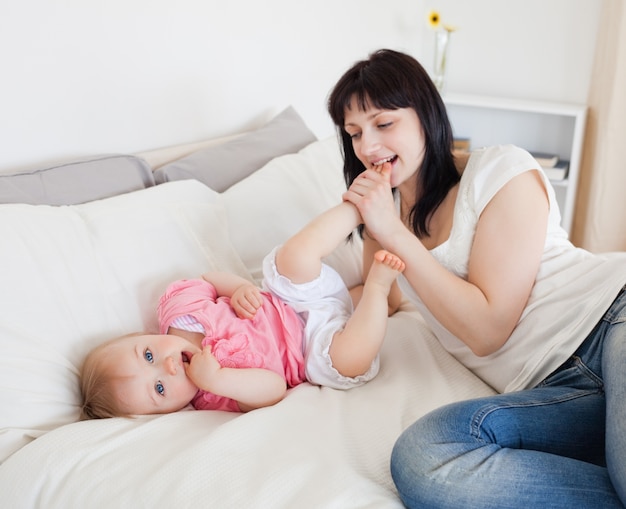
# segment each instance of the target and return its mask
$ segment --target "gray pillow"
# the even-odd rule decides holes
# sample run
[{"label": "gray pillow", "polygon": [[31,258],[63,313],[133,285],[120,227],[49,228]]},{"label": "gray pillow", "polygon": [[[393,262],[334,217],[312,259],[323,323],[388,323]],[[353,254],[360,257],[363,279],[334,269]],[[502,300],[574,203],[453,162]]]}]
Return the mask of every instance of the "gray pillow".
[{"label": "gray pillow", "polygon": [[76,160],[54,166],[6,175],[0,174],[0,203],[21,203],[37,205],[75,205],[153,186],[155,183],[151,168],[143,159],[129,155],[102,155],[85,159]]},{"label": "gray pillow", "polygon": [[154,172],[155,182],[160,183],[176,180],[196,179],[218,192],[223,191],[262,167],[276,157],[297,152],[317,139],[291,105],[262,127],[220,145],[208,147],[161,167]]}]

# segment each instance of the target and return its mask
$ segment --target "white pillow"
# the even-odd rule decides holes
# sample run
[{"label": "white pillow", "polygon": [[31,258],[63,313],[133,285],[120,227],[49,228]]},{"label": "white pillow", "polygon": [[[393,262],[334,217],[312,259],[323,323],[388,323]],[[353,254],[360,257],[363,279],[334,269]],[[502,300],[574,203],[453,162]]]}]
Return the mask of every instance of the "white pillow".
[{"label": "white pillow", "polygon": [[197,181],[190,180],[164,184],[151,188],[81,205],[56,207],[15,204],[0,205],[0,237],[4,246],[0,251],[0,306],[2,313],[0,320],[0,462],[34,438],[51,429],[78,420],[81,399],[78,380],[79,368],[87,352],[105,339],[136,330],[157,330],[156,311],[157,299],[170,281],[186,277],[196,277],[210,269],[229,270],[251,279],[229,240],[223,208],[215,202],[217,193]]},{"label": "white pillow", "polygon": [[[232,243],[246,266],[258,283],[262,277],[262,259],[273,247],[282,243],[317,215],[340,202],[346,189],[342,173],[343,162],[336,137],[331,137],[324,140],[314,142],[297,153],[277,157],[257,171],[220,194],[218,200],[226,209]],[[326,261],[341,274],[349,288],[361,282],[362,241],[356,233],[351,242],[342,244]]]}]

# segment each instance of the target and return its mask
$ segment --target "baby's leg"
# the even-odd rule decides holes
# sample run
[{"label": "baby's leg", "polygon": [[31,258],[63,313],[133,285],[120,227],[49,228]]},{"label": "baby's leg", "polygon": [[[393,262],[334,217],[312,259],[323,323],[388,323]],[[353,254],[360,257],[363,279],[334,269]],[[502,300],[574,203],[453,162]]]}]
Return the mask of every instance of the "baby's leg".
[{"label": "baby's leg", "polygon": [[343,330],[336,333],[330,347],[330,355],[334,366],[343,376],[354,377],[366,373],[379,352],[385,335],[388,316],[388,305],[387,298],[392,285],[396,278],[405,268],[405,264],[399,257],[385,250],[381,250],[376,253],[367,278],[365,282],[360,300],[353,314],[346,324]]},{"label": "baby's leg", "polygon": [[311,281],[320,275],[322,259],[333,251],[362,221],[359,213],[355,206],[347,201],[342,203],[326,211],[314,219],[282,245],[276,255],[276,265],[279,273],[297,284]]}]

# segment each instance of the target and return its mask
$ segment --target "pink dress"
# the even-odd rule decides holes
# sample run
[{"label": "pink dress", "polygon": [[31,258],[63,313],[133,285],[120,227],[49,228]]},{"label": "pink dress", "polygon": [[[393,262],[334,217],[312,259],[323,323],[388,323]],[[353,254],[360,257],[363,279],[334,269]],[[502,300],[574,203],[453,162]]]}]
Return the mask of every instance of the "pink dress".
[{"label": "pink dress", "polygon": [[[204,327],[205,337],[202,343],[204,347],[208,346],[222,367],[245,368],[264,368],[275,372],[285,379],[287,386],[292,387],[305,381],[303,350],[304,324],[292,308],[271,294],[263,291],[263,304],[252,320],[238,318],[232,308],[228,297],[218,297],[214,286],[202,279],[176,281],[169,285],[159,302],[158,315],[161,333],[165,334],[175,318],[189,314]],[[191,402],[196,409],[240,411],[236,401],[200,390]]]}]

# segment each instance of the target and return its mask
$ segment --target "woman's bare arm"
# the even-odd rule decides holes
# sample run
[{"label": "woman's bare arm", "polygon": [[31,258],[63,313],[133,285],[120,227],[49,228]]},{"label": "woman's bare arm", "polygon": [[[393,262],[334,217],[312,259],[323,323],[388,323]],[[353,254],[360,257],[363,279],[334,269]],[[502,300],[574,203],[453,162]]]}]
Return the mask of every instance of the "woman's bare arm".
[{"label": "woman's bare arm", "polygon": [[494,197],[484,210],[479,220],[470,256],[467,281],[448,271],[432,256],[417,237],[401,221],[397,214],[392,217],[393,206],[389,193],[387,176],[370,173],[364,184],[370,188],[363,191],[364,199],[360,201],[358,193],[348,196],[358,207],[370,233],[381,245],[401,258],[407,264],[404,274],[424,303],[442,325],[464,342],[476,355],[485,356],[496,351],[507,341],[525,306],[535,281],[545,241],[549,208],[545,187],[536,171],[527,171],[511,180]]}]

